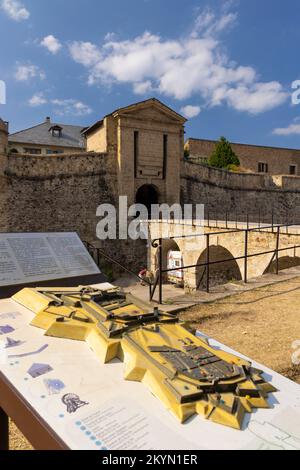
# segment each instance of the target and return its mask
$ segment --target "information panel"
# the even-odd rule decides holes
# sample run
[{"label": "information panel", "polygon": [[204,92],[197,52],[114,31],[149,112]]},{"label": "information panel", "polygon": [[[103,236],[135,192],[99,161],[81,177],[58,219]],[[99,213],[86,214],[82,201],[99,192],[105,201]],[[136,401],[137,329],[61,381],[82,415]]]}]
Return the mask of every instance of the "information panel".
[{"label": "information panel", "polygon": [[0,286],[8,286],[48,280],[59,279],[96,274],[100,273],[99,269],[82,242],[77,233],[72,232],[68,233],[38,233],[0,234]]}]

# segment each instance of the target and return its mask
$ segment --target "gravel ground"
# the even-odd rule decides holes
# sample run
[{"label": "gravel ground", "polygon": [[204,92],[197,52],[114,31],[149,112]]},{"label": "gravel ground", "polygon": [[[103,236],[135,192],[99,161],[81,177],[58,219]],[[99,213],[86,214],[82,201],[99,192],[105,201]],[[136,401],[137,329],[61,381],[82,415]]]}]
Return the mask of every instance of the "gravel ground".
[{"label": "gravel ground", "polygon": [[294,351],[292,346],[295,341],[300,341],[300,278],[260,288],[221,300],[211,304],[204,304],[193,307],[180,316],[206,334],[278,372],[299,383],[300,383],[300,366],[292,366],[292,355]]},{"label": "gravel ground", "polygon": [[[293,366],[291,357],[293,352],[292,343],[300,338],[300,277],[295,279],[247,292],[210,304],[203,304],[193,307],[182,314],[182,318],[190,322],[201,331],[240,352],[252,358],[300,384],[300,366]],[[12,450],[31,450],[32,448],[12,422],[10,428],[10,446]]]},{"label": "gravel ground", "polygon": [[33,450],[31,446],[25,438],[18,429],[13,422],[10,422],[10,449],[13,450],[19,451],[28,450]]}]

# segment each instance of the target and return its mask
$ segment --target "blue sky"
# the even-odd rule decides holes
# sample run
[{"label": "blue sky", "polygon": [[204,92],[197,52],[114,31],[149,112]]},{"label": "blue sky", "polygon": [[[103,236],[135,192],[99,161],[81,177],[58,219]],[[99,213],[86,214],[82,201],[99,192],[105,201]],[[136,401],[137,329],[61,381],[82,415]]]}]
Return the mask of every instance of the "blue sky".
[{"label": "blue sky", "polygon": [[292,104],[292,83],[300,78],[300,66],[298,58],[300,4],[298,0],[228,0],[125,0],[20,0],[0,0],[0,80],[5,80],[7,87],[7,105],[0,105],[0,115],[10,122],[11,131],[29,127],[44,120],[49,115],[54,121],[88,125],[119,107],[154,96],[190,118],[186,128],[187,136],[212,139],[224,135],[231,141],[299,148],[300,144],[300,105]]}]

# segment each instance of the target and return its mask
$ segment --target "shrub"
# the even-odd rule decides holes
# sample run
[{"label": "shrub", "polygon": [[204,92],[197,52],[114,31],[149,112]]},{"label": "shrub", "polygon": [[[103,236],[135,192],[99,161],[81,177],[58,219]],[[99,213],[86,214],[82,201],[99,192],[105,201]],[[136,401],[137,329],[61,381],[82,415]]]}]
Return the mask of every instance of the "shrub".
[{"label": "shrub", "polygon": [[190,154],[188,149],[184,149],[184,157],[187,161],[189,158]]},{"label": "shrub", "polygon": [[229,171],[235,172],[239,172],[241,171],[241,167],[234,164],[230,164],[225,168]]}]

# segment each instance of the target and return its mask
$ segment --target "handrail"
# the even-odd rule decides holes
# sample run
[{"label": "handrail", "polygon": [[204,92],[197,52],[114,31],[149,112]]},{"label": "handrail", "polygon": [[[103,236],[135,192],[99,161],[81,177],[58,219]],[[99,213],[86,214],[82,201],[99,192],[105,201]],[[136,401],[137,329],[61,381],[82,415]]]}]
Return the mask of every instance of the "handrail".
[{"label": "handrail", "polygon": [[[156,276],[153,282],[143,278],[106,253],[101,248],[93,246],[90,242],[84,242],[88,250],[92,255],[95,261],[95,252],[97,257],[97,264],[100,265],[100,257],[103,257],[140,281],[149,286],[149,298],[152,302],[157,287],[159,287],[159,303],[162,304],[163,275],[173,271],[175,268],[163,269],[162,262],[162,244],[164,240],[170,240],[188,238],[203,236],[207,236],[207,248],[209,253],[209,240],[211,236],[226,234],[245,233],[247,238],[249,232],[262,231],[272,229],[270,233],[277,234],[276,246],[275,250],[270,250],[262,252],[250,254],[248,252],[248,247],[245,247],[245,253],[243,256],[233,257],[221,260],[214,261],[210,261],[209,254],[205,263],[201,263],[185,266],[177,267],[176,270],[181,271],[193,268],[205,267],[202,277],[197,286],[198,289],[204,277],[206,271],[207,277],[207,292],[209,292],[209,266],[220,264],[230,261],[244,260],[246,265],[248,259],[273,253],[272,261],[276,258],[276,272],[278,275],[279,267],[278,254],[283,251],[296,250],[300,245],[290,246],[292,247],[279,248],[280,229],[285,226],[288,234],[288,227],[297,226],[297,224],[272,224],[271,226],[249,227],[247,228],[214,232],[208,233],[177,236],[167,238],[159,238],[152,240],[152,247],[159,249],[159,265]],[[245,270],[244,281],[247,282],[247,267]],[[292,235],[299,236],[300,232]]]},{"label": "handrail", "polygon": [[[88,250],[96,250],[98,256],[98,254],[100,254],[105,258],[116,265],[121,268],[128,273],[132,275],[141,281],[142,281],[147,284],[152,286],[151,282],[148,281],[144,279],[134,272],[123,265],[121,263],[105,253],[101,248],[93,246],[91,243],[84,241],[84,243],[87,247]],[[100,259],[100,257],[98,257],[98,262]]]},{"label": "handrail", "polygon": [[[299,226],[299,224],[296,224],[276,224],[268,226],[261,226],[245,228],[235,229],[231,229],[214,232],[210,232],[209,235],[213,236],[218,235],[234,233],[239,233],[249,231],[247,232],[253,231],[251,232],[257,231],[262,232],[267,229],[272,229],[274,234],[274,229],[277,228]],[[183,239],[199,237],[205,237],[208,233],[194,233],[196,234],[181,235],[177,235],[170,237],[156,238],[152,240],[152,245],[160,240],[168,240]],[[203,225],[203,228],[208,226]],[[294,234],[292,235],[300,235],[300,234]]]},{"label": "handrail", "polygon": [[[279,253],[285,251],[300,249],[300,245],[296,245],[280,248],[280,229],[283,227],[295,226],[297,224],[283,224],[276,226],[277,229],[275,233],[274,232],[275,225],[272,228],[272,233],[276,235],[276,248],[274,249],[256,253],[248,253],[248,233],[258,229],[252,228],[244,229],[242,230],[245,234],[245,254],[243,255],[215,261],[210,261],[209,253],[210,249],[210,237],[214,235],[233,233],[240,233],[241,230],[223,232],[201,234],[202,236],[206,236],[207,242],[207,257],[206,262],[186,266],[176,267],[176,271],[183,271],[189,269],[203,267],[205,268],[200,281],[197,285],[198,289],[206,272],[207,284],[206,288],[208,293],[210,291],[209,280],[209,266],[225,263],[229,261],[235,261],[244,260],[245,264],[244,275],[244,282],[248,283],[248,276],[247,265],[248,259],[270,254],[273,254],[270,264],[276,259],[276,274],[279,275]],[[152,248],[158,248],[159,256],[158,281],[153,288],[152,295],[153,296],[158,283],[159,287],[159,303],[162,304],[163,300],[162,290],[163,286],[163,275],[174,271],[174,268],[163,269],[162,262],[162,254],[163,242],[165,239],[161,238],[152,241]],[[196,237],[195,233],[194,235],[184,236],[177,238]],[[170,237],[167,240],[173,239],[178,237]],[[267,229],[271,227],[263,227]],[[292,234],[299,236],[300,234]]]}]

